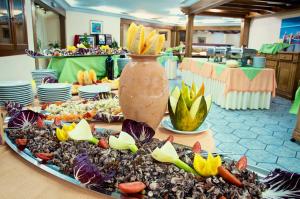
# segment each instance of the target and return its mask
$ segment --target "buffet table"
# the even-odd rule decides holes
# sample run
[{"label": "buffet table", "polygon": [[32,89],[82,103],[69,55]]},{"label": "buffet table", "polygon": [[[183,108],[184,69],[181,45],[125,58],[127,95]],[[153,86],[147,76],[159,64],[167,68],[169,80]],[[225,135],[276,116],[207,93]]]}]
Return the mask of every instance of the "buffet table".
[{"label": "buffet table", "polygon": [[[48,66],[49,69],[53,69],[57,71],[58,73],[58,81],[64,83],[66,82],[71,83],[77,82],[77,72],[80,70],[85,70],[94,69],[97,75],[97,78],[100,79],[106,76],[106,66],[105,61],[108,56],[104,55],[102,56],[98,56],[66,57],[57,57],[51,58],[51,59]],[[114,55],[113,57],[114,61],[114,66],[115,78],[119,73],[118,67],[117,64],[117,60],[118,56]]]},{"label": "buffet table", "polygon": [[213,102],[225,109],[270,109],[271,96],[275,97],[276,81],[275,76],[275,72],[273,69],[265,68],[244,67],[234,68],[230,68],[223,64],[208,62],[204,59],[190,58],[184,58],[184,59],[181,65],[182,74],[182,78],[190,87],[194,81],[198,85],[205,84],[205,95],[211,94]]},{"label": "buffet table", "polygon": [[[27,199],[70,199],[107,199],[111,197],[84,189],[65,181],[39,169],[22,158],[6,145],[0,145],[0,159],[2,163],[0,166],[0,199],[16,199],[20,198]],[[203,150],[204,149],[211,152],[215,152],[215,145],[212,132],[208,131],[197,135],[181,135],[172,133],[164,129],[159,127],[156,131],[155,137],[161,139],[165,139],[172,134],[176,143],[192,146],[197,139],[200,142]],[[113,129],[117,131],[121,131],[121,123],[110,123],[97,122],[95,127],[102,128]],[[34,106],[38,105],[38,101],[34,101]]]}]

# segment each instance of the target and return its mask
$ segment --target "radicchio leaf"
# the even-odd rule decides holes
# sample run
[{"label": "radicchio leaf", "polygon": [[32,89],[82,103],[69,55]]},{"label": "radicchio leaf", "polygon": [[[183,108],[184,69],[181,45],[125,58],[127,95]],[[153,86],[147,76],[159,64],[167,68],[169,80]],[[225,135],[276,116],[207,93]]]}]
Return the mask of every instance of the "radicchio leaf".
[{"label": "radicchio leaf", "polygon": [[107,123],[115,122],[119,122],[123,121],[124,118],[123,115],[113,115],[108,113],[98,112],[97,113],[93,118],[94,119],[98,121],[109,122]]},{"label": "radicchio leaf", "polygon": [[138,142],[142,144],[146,143],[151,141],[151,140],[155,134],[155,131],[150,126],[143,122],[138,122],[133,120],[127,119],[123,121],[122,127],[122,131],[123,131],[129,134]]},{"label": "radicchio leaf", "polygon": [[31,110],[22,110],[9,119],[8,124],[8,128],[13,128],[24,129],[33,125],[37,120],[39,115],[38,113]]},{"label": "radicchio leaf", "polygon": [[42,84],[53,83],[58,83],[58,81],[55,77],[51,76],[47,76],[42,79]]},{"label": "radicchio leaf", "polygon": [[100,188],[103,182],[110,179],[115,175],[115,171],[113,171],[107,175],[103,176],[100,172],[98,168],[90,161],[88,155],[86,154],[79,154],[74,160],[73,164],[73,168],[74,178],[82,183],[82,184],[91,189],[95,189]]},{"label": "radicchio leaf", "polygon": [[277,169],[273,170],[266,178],[264,178],[262,182],[269,188],[267,190],[263,192],[263,198],[270,199],[283,199],[296,198],[300,198],[300,174],[288,172],[277,168]]},{"label": "radicchio leaf", "polygon": [[23,108],[24,107],[20,104],[16,102],[10,101],[6,101],[4,105],[8,115],[11,117],[22,110]]},{"label": "radicchio leaf", "polygon": [[117,97],[116,96],[116,94],[115,93],[107,92],[102,92],[97,94],[96,94],[94,98],[93,97],[93,101],[97,101],[103,99],[109,99]]}]

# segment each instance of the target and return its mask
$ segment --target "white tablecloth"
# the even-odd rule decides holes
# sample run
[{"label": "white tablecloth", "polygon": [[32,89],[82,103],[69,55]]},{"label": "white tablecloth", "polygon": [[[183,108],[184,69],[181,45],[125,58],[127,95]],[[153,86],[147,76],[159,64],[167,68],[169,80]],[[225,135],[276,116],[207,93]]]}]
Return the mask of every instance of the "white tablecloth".
[{"label": "white tablecloth", "polygon": [[191,72],[192,71],[183,70],[181,74],[183,80],[187,85],[191,86],[193,81],[194,81],[196,85],[201,85],[203,81],[205,88],[205,95],[212,95],[212,101],[223,108],[228,109],[269,109],[271,100],[272,94],[271,92],[239,92],[235,91],[229,92],[225,95],[225,83],[218,80],[213,79],[200,76]]}]

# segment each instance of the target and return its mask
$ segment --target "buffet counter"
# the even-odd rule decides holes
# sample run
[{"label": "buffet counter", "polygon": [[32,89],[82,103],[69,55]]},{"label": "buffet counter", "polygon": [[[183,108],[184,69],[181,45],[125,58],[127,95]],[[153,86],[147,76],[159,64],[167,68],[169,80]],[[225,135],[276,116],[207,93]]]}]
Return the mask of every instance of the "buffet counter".
[{"label": "buffet counter", "polygon": [[[87,70],[92,69],[96,72],[97,76],[98,79],[102,79],[101,78],[106,76],[106,66],[105,61],[108,56],[104,55],[102,56],[98,56],[66,57],[55,57],[51,58],[51,59],[48,66],[49,69],[53,69],[57,71],[58,75],[58,81],[62,83],[72,83],[77,82],[77,72],[80,70]],[[115,78],[119,73],[117,63],[117,58],[120,56],[115,55],[113,56],[112,56],[114,60],[114,70]]]},{"label": "buffet counter", "polygon": [[[2,164],[0,164],[0,199],[17,199],[21,198],[26,199],[70,199],[68,198],[77,199],[107,199],[111,197],[82,188],[56,177],[42,170],[28,162],[16,153],[6,145],[0,145],[0,157]],[[174,137],[174,142],[185,145],[192,146],[197,139],[201,143],[202,149],[212,152],[215,152],[215,145],[212,132],[210,130],[196,135],[181,135],[172,133],[160,127],[156,131],[155,137],[162,140],[167,138],[171,133]],[[101,128],[112,129],[117,131],[121,131],[121,123],[113,123],[95,122],[95,127]],[[38,107],[38,101],[36,100],[33,105]],[[76,96],[72,99],[78,99]],[[0,108],[0,113],[3,112]]]},{"label": "buffet counter", "polygon": [[213,102],[225,109],[270,109],[271,96],[275,96],[276,83],[275,72],[273,69],[265,68],[243,67],[235,68],[230,68],[223,64],[208,62],[204,59],[190,58],[185,58],[181,64],[182,78],[190,87],[194,81],[198,85],[205,84],[205,94],[211,94]]}]

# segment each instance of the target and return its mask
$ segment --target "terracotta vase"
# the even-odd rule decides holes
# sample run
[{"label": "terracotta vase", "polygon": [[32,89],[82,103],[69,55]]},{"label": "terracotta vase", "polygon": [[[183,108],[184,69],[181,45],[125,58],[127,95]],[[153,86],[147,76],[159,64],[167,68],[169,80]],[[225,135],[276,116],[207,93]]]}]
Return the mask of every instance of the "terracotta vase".
[{"label": "terracotta vase", "polygon": [[155,130],[163,117],[166,110],[168,100],[169,90],[168,80],[164,69],[156,60],[157,56],[151,56],[131,55],[132,61],[127,64],[123,70],[120,77],[120,84],[119,91],[120,105],[123,113],[126,119],[130,119],[141,122],[145,122]]}]

